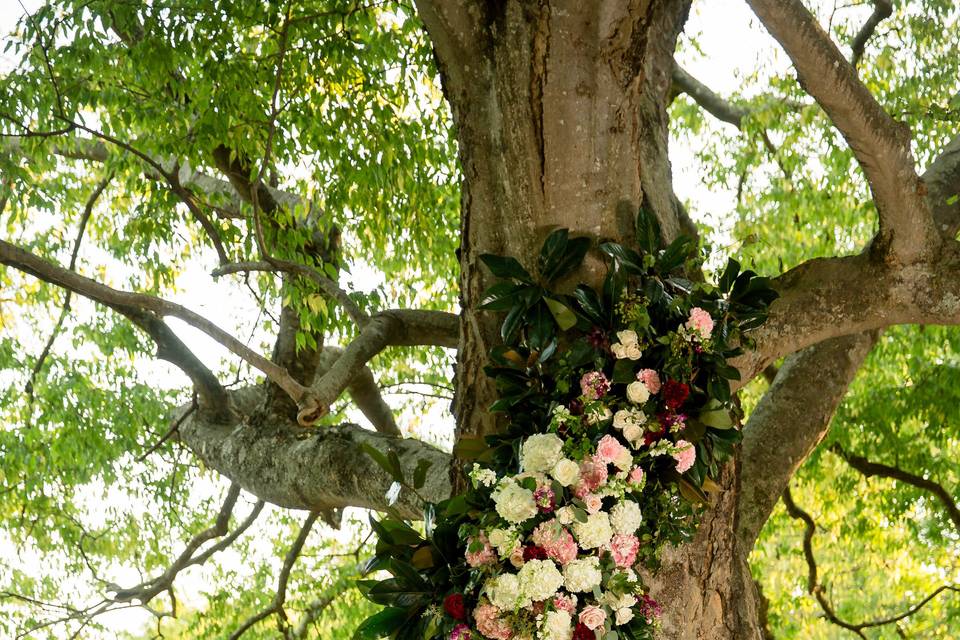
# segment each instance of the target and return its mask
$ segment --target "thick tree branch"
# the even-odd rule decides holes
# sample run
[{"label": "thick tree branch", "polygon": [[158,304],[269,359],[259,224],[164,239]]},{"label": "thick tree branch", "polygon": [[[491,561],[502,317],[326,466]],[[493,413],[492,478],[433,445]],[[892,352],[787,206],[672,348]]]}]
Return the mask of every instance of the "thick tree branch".
[{"label": "thick tree branch", "polygon": [[898,467],[870,461],[863,457],[844,451],[840,445],[833,445],[831,450],[842,458],[853,468],[868,478],[873,477],[883,477],[893,479],[905,483],[933,494],[941,504],[960,535],[960,509],[951,494],[940,484],[928,478],[903,470]]},{"label": "thick tree branch", "polygon": [[[128,316],[144,329],[163,347],[158,338],[162,330],[160,317],[171,316],[178,318],[203,332],[262,372],[270,379],[284,389],[295,401],[299,401],[307,389],[291,378],[285,369],[271,362],[204,317],[178,304],[151,295],[117,290],[72,271],[67,270],[5,241],[0,240],[0,263],[32,275],[44,281],[67,289],[110,307]],[[186,357],[189,353],[180,341],[171,341],[169,346],[178,352],[183,351],[184,360],[182,368],[192,377],[197,373],[198,360],[194,357],[188,362]],[[209,381],[205,379],[196,380],[205,391],[211,391]],[[170,331],[168,337],[175,337]]]},{"label": "thick tree branch", "polygon": [[745,427],[741,453],[741,492],[738,507],[738,536],[746,550],[751,547],[796,470],[827,433],[835,411],[845,394],[850,383],[876,341],[878,333],[863,333],[826,340],[788,357],[768,390],[751,414]]},{"label": "thick tree branch", "polygon": [[802,86],[816,99],[847,141],[867,177],[880,217],[880,246],[890,248],[895,259],[907,263],[936,254],[939,241],[910,150],[910,132],[903,124],[894,121],[857,77],[856,72],[800,0],[746,0],[756,14],[792,60]]},{"label": "thick tree branch", "polygon": [[812,541],[816,531],[816,525],[811,515],[796,505],[788,487],[781,496],[789,516],[803,522],[805,527],[803,543],[804,555],[808,568],[807,591],[816,599],[824,613],[824,617],[832,623],[854,633],[864,640],[868,640],[863,629],[874,628],[894,624],[913,615],[943,592],[960,593],[960,586],[948,584],[941,585],[916,604],[899,614],[860,623],[852,623],[840,618],[826,596],[826,588],[818,576],[818,569],[813,549]]},{"label": "thick tree branch", "polygon": [[892,3],[888,0],[872,0],[874,8],[871,14],[856,35],[851,45],[852,52],[851,57],[851,65],[855,70],[861,60],[865,50],[866,45],[875,32],[878,25],[892,14]]},{"label": "thick tree branch", "polygon": [[[389,405],[385,402],[372,372],[368,366],[363,366],[350,381],[346,389],[351,399],[378,432],[389,435],[400,436],[401,432],[395,421],[394,414]],[[320,357],[318,372],[322,376],[343,354],[343,349],[338,347],[324,347]]]},{"label": "thick tree branch", "polygon": [[960,229],[960,134],[948,142],[941,152],[928,168],[922,177],[928,192],[928,199],[938,229],[946,238],[954,239]]},{"label": "thick tree branch", "polygon": [[[451,459],[450,455],[423,442],[384,435],[347,424],[305,431],[283,415],[258,416],[262,406],[263,388],[253,387],[232,394],[232,402],[239,415],[238,421],[232,424],[217,423],[194,413],[179,429],[180,440],[194,451],[204,463],[237,483],[255,496],[282,507],[315,511],[337,510],[349,506],[383,510],[389,506],[385,496],[394,480],[364,453],[362,445],[369,445],[385,454],[392,449],[398,454],[405,476],[409,479],[420,460],[428,460],[431,464],[424,487],[417,491],[427,500],[439,501],[450,496],[451,487],[448,470]],[[420,518],[422,505],[416,497],[404,490],[394,506],[405,517]]]}]

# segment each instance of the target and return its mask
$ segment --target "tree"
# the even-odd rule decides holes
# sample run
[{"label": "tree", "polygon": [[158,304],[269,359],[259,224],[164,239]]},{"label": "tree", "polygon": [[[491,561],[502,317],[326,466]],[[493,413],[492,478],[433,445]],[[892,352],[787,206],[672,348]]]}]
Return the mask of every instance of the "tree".
[{"label": "tree", "polygon": [[[742,223],[775,248],[751,256],[771,269],[782,258],[777,301],[748,354],[734,361],[747,404],[770,382],[749,413],[742,444],[692,542],[667,552],[662,570],[651,580],[654,596],[666,604],[662,635],[671,638],[763,638],[765,608],[747,559],[782,495],[788,513],[805,523],[809,590],[832,623],[860,636],[873,627],[838,614],[815,567],[813,520],[787,490],[791,479],[824,436],[849,386],[884,331],[895,325],[952,325],[960,321],[960,138],[948,139],[951,80],[896,82],[899,64],[932,69],[931,50],[956,72],[955,11],[944,2],[925,2],[930,18],[881,0],[854,38],[841,23],[835,31],[852,46],[850,60],[800,0],[748,0],[751,9],[788,55],[797,78],[778,78],[758,99],[725,101],[675,64],[689,2],[456,2],[376,3],[167,0],[156,2],[47,2],[22,22],[13,43],[23,62],[3,78],[3,175],[7,238],[0,241],[5,284],[21,286],[15,321],[48,330],[37,356],[7,334],[0,346],[5,369],[23,372],[5,393],[6,416],[17,427],[4,431],[5,514],[36,524],[14,537],[78,549],[70,570],[120,549],[154,569],[166,558],[162,545],[137,548],[135,528],[116,533],[112,550],[78,523],[80,506],[56,510],[72,486],[119,481],[168,506],[146,520],[152,528],[172,527],[190,490],[163,484],[179,467],[165,459],[173,439],[232,483],[213,527],[203,529],[199,510],[181,528],[196,534],[167,569],[131,589],[105,584],[103,607],[173,596],[176,574],[237,539],[267,504],[308,511],[280,566],[277,591],[254,616],[230,629],[236,636],[271,615],[292,634],[285,608],[289,576],[317,517],[335,524],[343,507],[385,508],[390,479],[362,450],[393,451],[409,473],[424,459],[433,463],[423,494],[443,498],[456,485],[456,466],[448,452],[402,435],[369,367],[386,379],[443,381],[444,348],[456,351],[453,409],[457,440],[496,432],[493,385],[483,372],[488,352],[499,341],[498,318],[477,308],[491,279],[478,257],[489,252],[531,262],[547,232],[561,226],[594,239],[630,240],[633,217],[642,204],[658,218],[663,243],[698,231],[673,188],[668,153],[672,103],[680,94],[743,132],[739,162]],[[273,345],[253,344],[171,298],[177,288],[194,284],[193,264],[249,289],[254,313],[280,316],[237,324]],[[958,525],[950,485],[957,468],[944,468],[942,484],[922,474],[930,457],[911,458],[912,471],[861,456],[853,439],[830,450],[861,473],[893,478],[937,500],[928,506]],[[761,225],[756,212],[828,225],[849,214],[849,235],[804,252],[791,245],[780,224]],[[180,394],[133,370],[128,354],[153,352],[188,378],[191,391]],[[199,358],[167,316],[206,334],[232,354],[227,370]],[[342,288],[344,266],[365,260],[383,275],[386,285],[368,296]],[[878,26],[889,18],[920,50],[899,59],[888,47],[866,55]],[[342,422],[344,391],[377,431]],[[241,490],[258,498],[249,517],[229,527]],[[596,283],[605,266],[593,253],[575,279]],[[945,401],[927,396],[899,409],[908,417]],[[824,179],[803,164],[802,153],[824,152]],[[675,123],[700,117],[682,97],[672,108]],[[927,599],[915,598],[908,612],[957,590],[949,581]],[[75,353],[55,346],[65,326],[73,328]],[[781,176],[762,169],[751,185],[748,170],[768,157]],[[415,497],[403,492],[396,508],[415,518]],[[866,408],[846,407],[850,421],[871,419]],[[823,137],[804,149],[795,137],[812,131]],[[42,616],[83,619],[97,609]],[[149,437],[142,425],[169,424]],[[439,103],[438,78],[452,121]]]}]

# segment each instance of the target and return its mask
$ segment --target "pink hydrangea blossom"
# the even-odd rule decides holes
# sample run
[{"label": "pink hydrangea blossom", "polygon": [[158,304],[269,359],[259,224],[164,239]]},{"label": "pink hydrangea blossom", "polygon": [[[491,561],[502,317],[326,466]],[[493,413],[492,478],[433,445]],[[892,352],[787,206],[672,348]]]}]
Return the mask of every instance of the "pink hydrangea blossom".
[{"label": "pink hydrangea blossom", "polygon": [[607,463],[597,456],[588,456],[580,463],[580,477],[575,488],[574,492],[577,497],[582,497],[587,494],[594,491],[606,483],[608,476]]},{"label": "pink hydrangea blossom", "polygon": [[676,471],[679,473],[684,473],[692,467],[696,458],[696,451],[693,444],[685,440],[680,439],[675,443],[676,449],[672,456],[676,462]]},{"label": "pink hydrangea blossom", "polygon": [[633,485],[641,485],[644,480],[644,472],[642,468],[636,465],[630,472],[628,476],[628,482]]},{"label": "pink hydrangea blossom", "polygon": [[691,309],[689,318],[685,325],[689,330],[697,332],[702,339],[709,338],[714,327],[714,321],[708,312],[698,306]]},{"label": "pink hydrangea blossom", "polygon": [[[476,568],[496,561],[496,555],[489,542],[485,534],[481,532],[478,537],[469,537],[467,543],[467,550],[464,555],[469,566]],[[478,550],[471,552],[470,549],[478,540],[483,546]]]},{"label": "pink hydrangea blossom", "polygon": [[470,628],[465,624],[461,623],[456,625],[450,633],[449,640],[471,640],[471,633]]},{"label": "pink hydrangea blossom", "polygon": [[596,457],[605,463],[613,463],[625,455],[629,456],[629,450],[610,434],[606,434],[598,443]]},{"label": "pink hydrangea blossom", "polygon": [[495,605],[485,603],[478,606],[473,612],[477,629],[482,635],[491,640],[509,640],[512,636],[512,629],[508,622],[499,617],[500,611]]},{"label": "pink hydrangea blossom", "polygon": [[583,624],[590,630],[595,630],[603,625],[606,619],[606,614],[603,609],[595,605],[589,605],[582,610],[578,617],[579,622]]},{"label": "pink hydrangea blossom", "polygon": [[571,614],[575,613],[577,601],[575,596],[562,594],[558,594],[554,597],[553,602],[554,606],[557,611],[565,611]]},{"label": "pink hydrangea blossom", "polygon": [[611,554],[617,566],[622,567],[629,567],[635,562],[639,547],[639,540],[635,535],[619,533],[613,536],[609,544]]},{"label": "pink hydrangea blossom", "polygon": [[582,395],[588,400],[596,400],[606,395],[610,387],[610,383],[604,374],[599,371],[592,371],[583,375],[580,381]]},{"label": "pink hydrangea blossom", "polygon": [[658,393],[661,387],[661,382],[658,373],[652,369],[643,369],[637,374],[636,378],[645,385],[650,394],[654,394]]},{"label": "pink hydrangea blossom", "polygon": [[540,524],[534,531],[531,538],[534,544],[539,546],[545,550],[548,557],[561,565],[565,565],[577,558],[578,548],[574,539],[570,532],[559,523],[555,518]]}]

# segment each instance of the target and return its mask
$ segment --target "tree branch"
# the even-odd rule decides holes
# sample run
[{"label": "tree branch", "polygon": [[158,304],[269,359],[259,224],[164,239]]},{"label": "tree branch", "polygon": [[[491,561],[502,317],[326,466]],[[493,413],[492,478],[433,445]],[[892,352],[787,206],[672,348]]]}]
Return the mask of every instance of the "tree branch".
[{"label": "tree branch", "polygon": [[874,7],[873,11],[867,20],[856,35],[851,45],[852,52],[850,61],[852,68],[856,69],[863,56],[866,44],[874,34],[877,27],[881,21],[889,17],[892,13],[892,5],[890,0],[872,0]]},{"label": "tree branch", "polygon": [[807,348],[786,358],[770,387],[751,414],[744,430],[741,450],[740,497],[738,504],[738,538],[746,549],[750,549],[796,470],[827,433],[835,411],[850,384],[878,337],[876,332],[834,338]]},{"label": "tree branch", "polygon": [[927,169],[922,178],[927,188],[929,201],[938,230],[947,238],[954,239],[960,229],[960,134],[948,142],[940,153]]},{"label": "tree branch", "polygon": [[282,637],[289,637],[289,622],[284,608],[287,586],[292,569],[299,556],[312,528],[320,513],[315,511],[308,514],[294,542],[285,557],[283,566],[278,578],[278,584],[275,596],[270,605],[251,617],[243,623],[229,636],[229,640],[236,640],[240,637],[255,624],[273,614],[278,615],[278,625]]},{"label": "tree branch", "polygon": [[[346,389],[353,402],[371,423],[377,432],[400,437],[401,432],[395,421],[394,414],[389,405],[385,402],[372,372],[368,366],[363,366],[350,381]],[[344,349],[337,347],[324,347],[320,357],[318,372],[321,376],[342,356]]]},{"label": "tree branch", "polygon": [[829,449],[841,457],[853,468],[868,478],[878,476],[896,480],[929,492],[939,500],[959,533],[960,533],[960,510],[949,492],[940,484],[928,478],[908,472],[898,467],[870,461],[864,457],[846,452],[839,444],[835,444]]},{"label": "tree branch", "polygon": [[733,125],[738,129],[742,129],[742,121],[750,115],[751,111],[742,105],[738,105],[724,99],[683,69],[678,63],[673,66],[672,79],[676,89],[687,95],[705,110],[719,120]]},{"label": "tree branch", "polygon": [[[160,317],[173,316],[200,330],[259,370],[288,393],[295,402],[299,401],[307,389],[291,378],[286,370],[253,351],[240,341],[204,317],[178,304],[146,294],[117,290],[56,265],[5,241],[0,240],[0,263],[32,275],[44,281],[67,289],[110,307],[126,315],[147,331],[163,347],[158,336],[163,332],[166,338],[176,338],[168,329],[164,333]],[[179,340],[170,340],[169,346],[182,361],[174,362],[193,378],[198,375],[198,362]],[[211,381],[203,374],[197,381],[205,391],[211,391]]]},{"label": "tree branch", "polygon": [[[180,427],[179,438],[207,465],[239,484],[250,493],[280,507],[313,511],[337,510],[348,506],[384,510],[389,507],[385,496],[394,480],[364,453],[363,445],[368,445],[385,454],[391,450],[397,453],[406,478],[412,478],[414,470],[422,459],[431,463],[425,486],[417,491],[426,499],[437,502],[450,496],[451,486],[448,471],[452,456],[421,441],[393,437],[345,424],[306,431],[283,415],[261,416],[263,388],[252,387],[230,394],[237,416],[231,424],[213,422],[195,413]],[[417,497],[404,490],[393,507],[407,518],[420,518],[422,506]]]},{"label": "tree branch", "polygon": [[940,245],[910,150],[910,131],[902,124],[894,121],[857,77],[856,72],[800,0],[747,0],[749,5],[792,60],[802,85],[818,102],[847,141],[867,177],[880,217],[879,245],[889,249],[896,260],[909,263],[932,256]]},{"label": "tree branch", "polygon": [[888,617],[859,623],[851,623],[840,618],[826,597],[824,584],[818,579],[818,570],[812,544],[813,537],[816,531],[816,525],[812,517],[805,511],[796,505],[788,487],[782,495],[788,515],[803,522],[805,527],[803,543],[804,554],[808,568],[807,591],[816,599],[824,613],[824,617],[833,624],[852,632],[862,639],[868,640],[863,630],[896,623],[916,613],[940,594],[948,591],[960,593],[960,586],[945,584],[937,588],[919,602],[902,613]]}]

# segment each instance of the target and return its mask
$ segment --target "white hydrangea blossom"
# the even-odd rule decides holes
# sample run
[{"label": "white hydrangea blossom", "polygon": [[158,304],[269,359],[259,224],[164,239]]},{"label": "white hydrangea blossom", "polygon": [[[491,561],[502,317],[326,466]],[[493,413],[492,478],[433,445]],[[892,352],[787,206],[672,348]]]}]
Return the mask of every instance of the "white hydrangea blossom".
[{"label": "white hydrangea blossom", "polygon": [[525,599],[529,599],[533,601],[543,601],[553,597],[563,584],[563,577],[552,560],[538,560],[534,559],[526,562],[520,570],[518,574],[521,595]]},{"label": "white hydrangea blossom", "polygon": [[505,520],[512,523],[518,524],[536,515],[537,509],[532,491],[526,489],[511,481],[502,482],[493,493],[493,497],[497,513]]},{"label": "white hydrangea blossom", "polygon": [[536,434],[531,436],[523,443],[521,451],[521,463],[525,471],[532,472],[550,472],[560,459],[562,455],[563,441],[554,434]]},{"label": "white hydrangea blossom", "polygon": [[545,614],[541,632],[542,640],[571,640],[573,631],[571,615],[565,611],[550,611]]},{"label": "white hydrangea blossom", "polygon": [[492,604],[503,610],[512,610],[518,607],[524,607],[531,604],[531,600],[523,596],[518,575],[510,573],[503,573],[498,576],[488,581],[485,586],[485,591]]},{"label": "white hydrangea blossom", "polygon": [[602,578],[598,556],[588,556],[571,561],[563,569],[564,584],[567,590],[571,592],[589,592],[600,585]]},{"label": "white hydrangea blossom", "polygon": [[581,548],[586,549],[591,549],[600,547],[606,545],[610,540],[613,534],[610,524],[609,516],[605,513],[601,512],[599,513],[589,514],[586,522],[577,522],[573,524],[574,533]]},{"label": "white hydrangea blossom", "polygon": [[617,503],[610,511],[610,523],[615,533],[624,534],[631,534],[635,533],[642,523],[642,515],[641,510],[637,503],[631,500],[625,500]]}]

